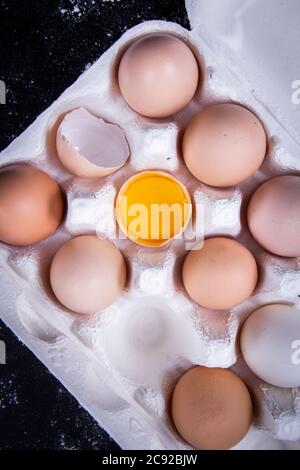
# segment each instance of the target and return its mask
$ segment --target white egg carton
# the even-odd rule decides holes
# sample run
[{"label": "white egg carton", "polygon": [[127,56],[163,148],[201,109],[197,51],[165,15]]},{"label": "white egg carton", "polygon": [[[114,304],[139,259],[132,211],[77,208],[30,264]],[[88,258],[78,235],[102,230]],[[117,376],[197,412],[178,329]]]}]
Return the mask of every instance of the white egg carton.
[{"label": "white egg carton", "polygon": [[[195,364],[234,368],[248,384],[257,403],[255,421],[248,434],[235,448],[242,449],[264,449],[300,448],[300,389],[281,389],[264,383],[255,377],[244,364],[239,354],[236,341],[239,325],[252,310],[268,302],[289,302],[300,308],[300,272],[299,259],[284,259],[266,253],[250,238],[243,216],[244,203],[260,182],[274,175],[300,171],[300,135],[295,126],[300,107],[292,103],[292,83],[298,77],[288,77],[289,72],[296,73],[293,60],[286,56],[287,45],[277,38],[281,32],[299,64],[299,2],[229,0],[221,6],[219,0],[186,1],[193,31],[188,31],[176,24],[160,21],[145,22],[128,31],[18,138],[0,156],[1,165],[14,162],[30,162],[49,173],[61,184],[67,195],[68,213],[65,222],[52,237],[33,247],[23,248],[0,246],[1,291],[0,302],[1,318],[37,356],[124,449],[189,449],[188,445],[175,433],[168,417],[168,402],[173,386],[182,373]],[[220,234],[235,237],[251,249],[255,255],[260,269],[260,283],[249,300],[227,312],[212,312],[198,306],[185,294],[180,281],[180,264],[185,253],[184,243],[177,240],[160,249],[145,249],[127,240],[114,240],[114,202],[117,191],[127,178],[137,172],[146,169],[158,169],[168,171],[185,183],[194,201],[204,204],[204,235]],[[269,140],[268,154],[259,172],[238,187],[225,190],[210,188],[196,181],[184,167],[178,148],[178,136],[192,116],[207,104],[230,100],[244,104],[255,111],[265,125]],[[119,93],[115,76],[116,63],[124,46],[138,36],[155,32],[167,32],[177,35],[190,45],[201,63],[204,77],[203,86],[188,107],[170,119],[152,120],[139,116],[128,107]],[[51,259],[62,243],[75,235],[95,232],[112,240],[123,252],[128,262],[130,277],[126,290],[112,306],[85,321],[79,316],[62,309],[54,299],[49,287],[48,275]],[[108,122],[116,123],[125,131],[131,151],[131,158],[124,167],[112,175],[102,179],[82,179],[72,177],[58,162],[54,139],[63,113],[81,106]],[[287,90],[281,86],[286,80]],[[270,29],[273,33],[270,46]]]}]

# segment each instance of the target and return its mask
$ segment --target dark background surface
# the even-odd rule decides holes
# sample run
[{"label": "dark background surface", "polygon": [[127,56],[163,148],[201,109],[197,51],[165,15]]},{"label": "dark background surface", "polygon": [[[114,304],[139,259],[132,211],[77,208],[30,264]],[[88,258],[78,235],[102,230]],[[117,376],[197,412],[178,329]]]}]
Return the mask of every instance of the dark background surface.
[{"label": "dark background surface", "polygon": [[[145,20],[160,19],[177,22],[185,27],[189,27],[183,0],[41,0],[0,0],[0,79],[5,81],[7,89],[7,104],[0,106],[0,152],[18,135],[72,83],[92,63],[127,29]],[[91,417],[35,357],[0,321],[0,339],[7,344],[7,365],[0,365],[0,449],[93,449],[113,450],[119,448]]]}]

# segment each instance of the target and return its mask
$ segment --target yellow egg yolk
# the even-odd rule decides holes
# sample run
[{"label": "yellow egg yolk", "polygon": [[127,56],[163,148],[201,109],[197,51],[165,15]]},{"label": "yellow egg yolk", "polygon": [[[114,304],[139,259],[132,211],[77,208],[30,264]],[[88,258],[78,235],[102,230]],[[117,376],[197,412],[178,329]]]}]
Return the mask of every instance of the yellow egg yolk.
[{"label": "yellow egg yolk", "polygon": [[178,235],[180,235],[186,226],[191,216],[191,203],[189,195],[184,186],[177,180],[171,176],[163,172],[147,171],[138,174],[128,180],[121,189],[117,199],[117,219],[122,230],[128,237],[137,243],[146,246],[159,246]]}]

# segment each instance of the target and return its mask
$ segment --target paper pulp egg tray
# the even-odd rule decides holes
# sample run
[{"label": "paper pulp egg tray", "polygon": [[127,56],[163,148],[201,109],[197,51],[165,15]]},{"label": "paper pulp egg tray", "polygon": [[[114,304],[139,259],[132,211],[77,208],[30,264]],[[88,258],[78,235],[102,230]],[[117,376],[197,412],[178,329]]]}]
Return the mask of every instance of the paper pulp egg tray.
[{"label": "paper pulp egg tray", "polygon": [[[59,182],[67,195],[68,209],[65,221],[54,235],[34,247],[18,248],[1,244],[0,249],[1,290],[0,301],[1,318],[124,449],[182,450],[191,448],[176,434],[169,418],[168,405],[173,387],[180,376],[195,364],[213,367],[233,367],[249,387],[257,405],[254,422],[247,435],[235,448],[242,449],[300,449],[300,389],[283,389],[266,384],[254,376],[241,359],[237,344],[239,326],[254,309],[269,302],[288,302],[300,308],[300,259],[283,259],[267,253],[252,240],[245,223],[244,205],[255,188],[263,181],[273,176],[300,171],[300,154],[299,107],[292,102],[292,87],[300,61],[299,2],[229,0],[225,3],[187,0],[186,4],[191,22],[191,32],[173,23],[158,21],[145,22],[128,31],[82,75],[19,137],[0,154],[1,165],[16,162],[29,162],[44,170]],[[182,241],[176,240],[159,249],[144,248],[128,240],[114,240],[114,203],[117,192],[127,178],[144,169],[164,170],[171,173],[186,185],[194,202],[204,207],[203,236],[222,235],[233,237],[245,244],[254,253],[260,268],[260,281],[253,295],[242,304],[226,312],[209,311],[193,303],[184,291],[180,278],[180,267],[186,251]],[[182,131],[191,117],[208,104],[233,100],[255,111],[264,124],[268,138],[268,155],[257,173],[239,186],[231,189],[217,189],[206,186],[195,180],[184,166],[178,145]],[[202,71],[202,84],[190,105],[170,119],[151,120],[138,115],[127,106],[119,91],[116,78],[116,67],[121,53],[127,43],[142,35],[155,32],[169,32],[181,38],[191,47],[199,61]],[[119,247],[126,258],[130,273],[126,289],[114,304],[86,320],[62,308],[51,296],[48,278],[49,268],[53,255],[65,241],[78,234],[96,233],[111,240]],[[124,128],[131,152],[130,159],[123,168],[110,176],[98,179],[73,178],[61,165],[56,155],[55,138],[59,123],[66,112],[82,106],[95,115]]]}]

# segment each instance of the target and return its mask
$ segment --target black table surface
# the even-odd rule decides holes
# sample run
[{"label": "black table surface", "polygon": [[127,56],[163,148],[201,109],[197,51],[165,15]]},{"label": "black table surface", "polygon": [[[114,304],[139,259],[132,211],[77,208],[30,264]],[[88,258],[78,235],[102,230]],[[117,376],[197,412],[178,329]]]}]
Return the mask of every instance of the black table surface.
[{"label": "black table surface", "polygon": [[[188,21],[183,0],[6,0],[0,0],[0,79],[5,82],[7,90],[7,103],[0,106],[0,152],[17,136],[70,85],[74,82],[79,75],[119,38],[125,30],[146,20],[161,19],[176,22],[188,28]],[[0,367],[0,449],[46,449],[115,450],[119,447],[24,345],[14,335],[0,320],[0,339],[6,343],[7,353],[7,364]]]}]

